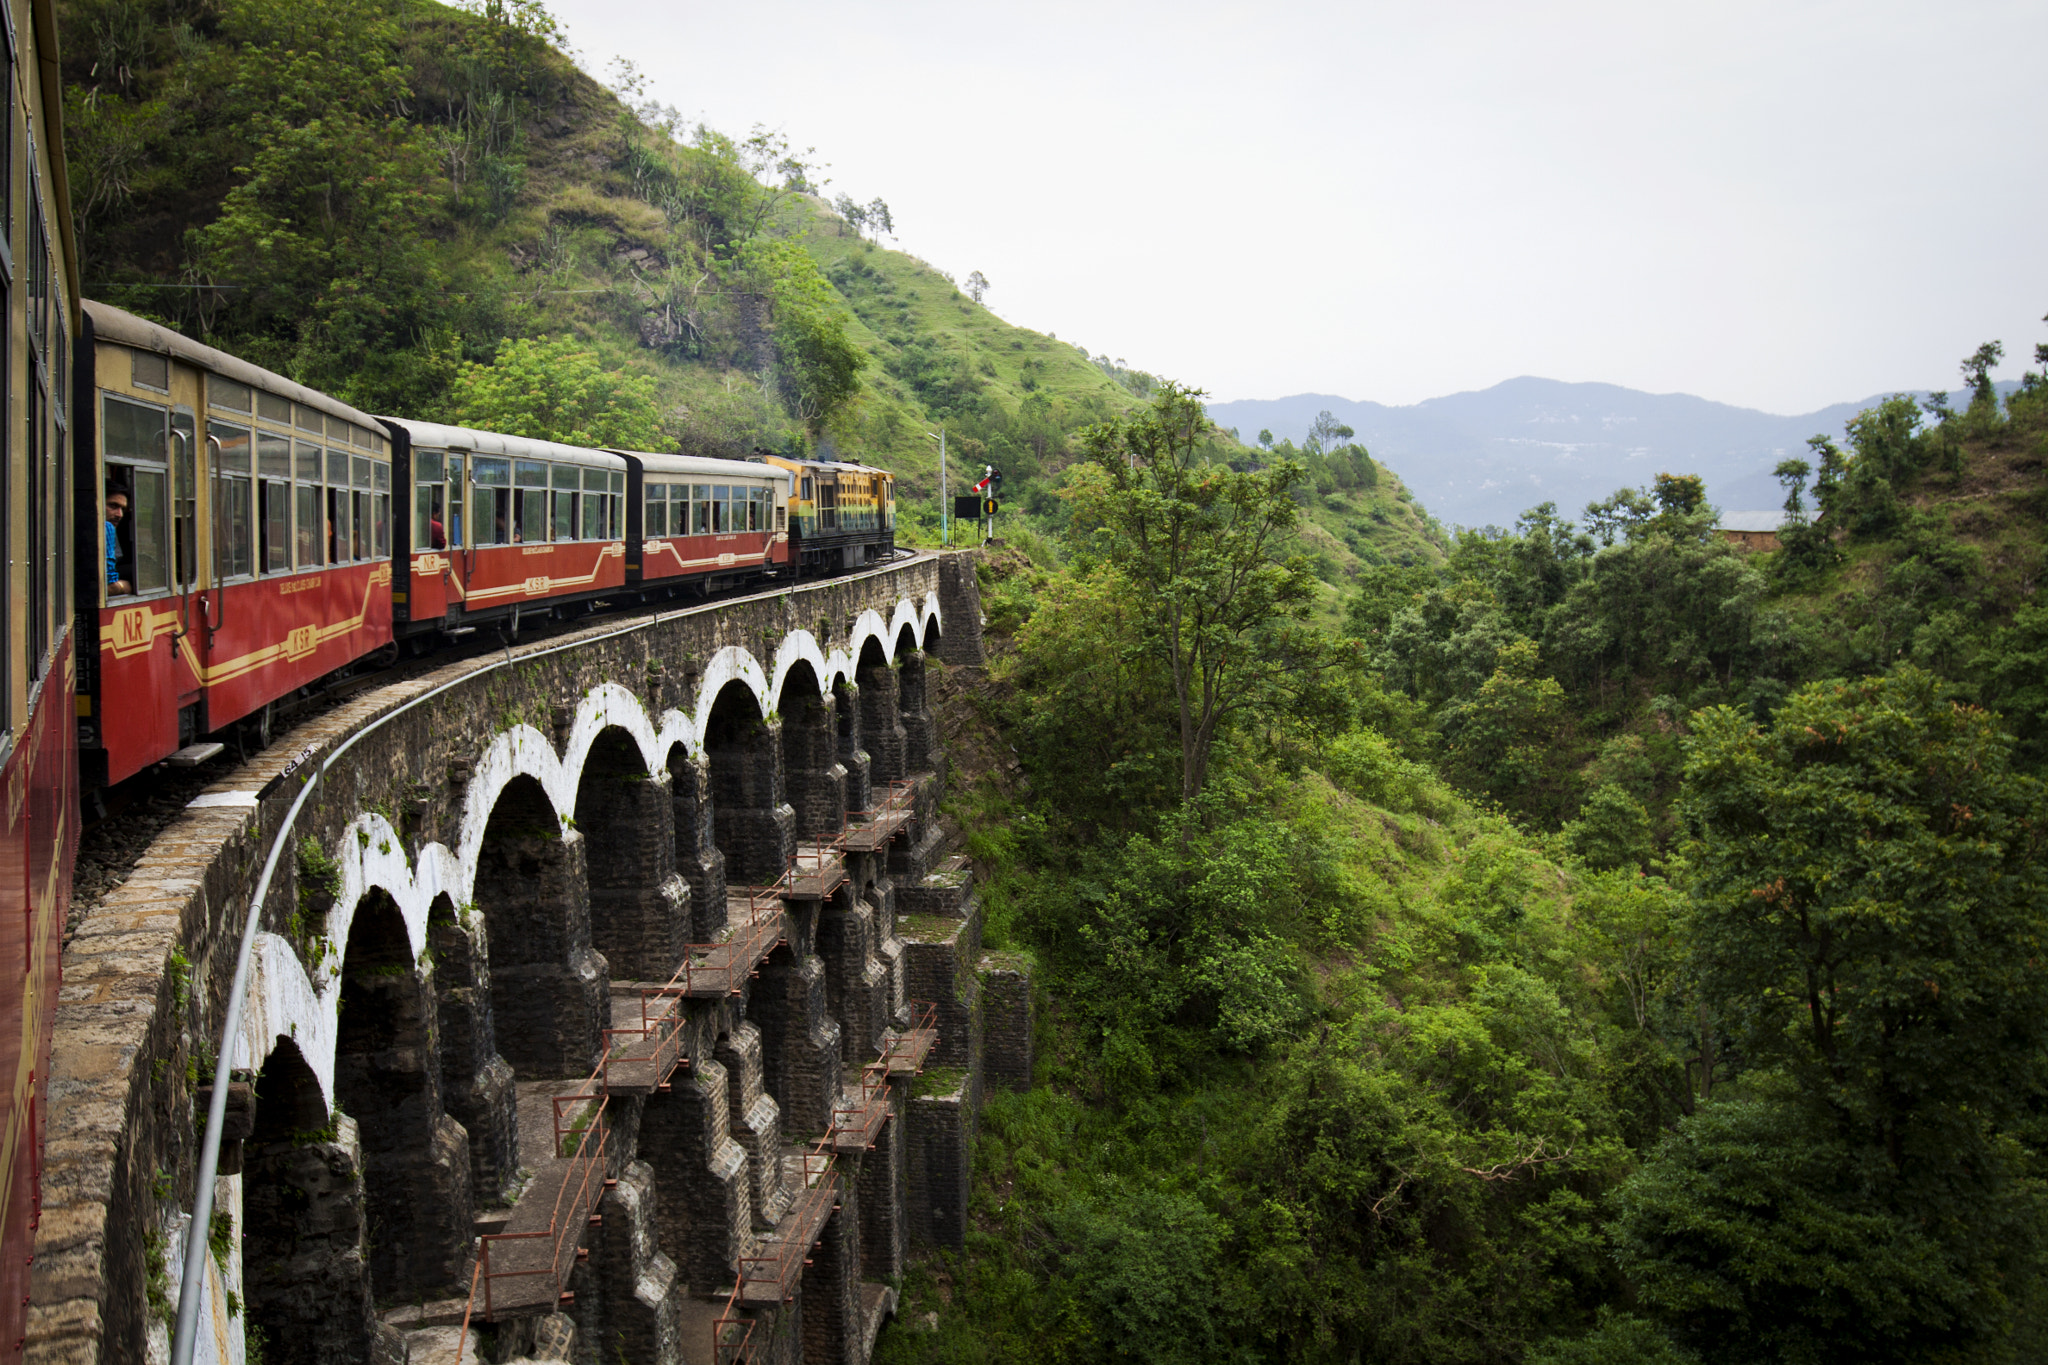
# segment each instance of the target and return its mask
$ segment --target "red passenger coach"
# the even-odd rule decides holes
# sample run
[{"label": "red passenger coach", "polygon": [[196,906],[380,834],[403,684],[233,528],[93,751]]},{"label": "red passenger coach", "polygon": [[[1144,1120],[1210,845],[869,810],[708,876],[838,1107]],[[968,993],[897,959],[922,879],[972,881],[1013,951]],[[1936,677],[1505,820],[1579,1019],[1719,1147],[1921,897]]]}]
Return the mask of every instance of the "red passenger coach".
[{"label": "red passenger coach", "polygon": [[324,395],[112,307],[87,303],[78,427],[86,481],[111,530],[110,559],[89,542],[80,553],[93,567],[95,613],[78,705],[80,754],[90,782],[113,784],[167,757],[201,758],[219,749],[203,737],[243,722],[267,735],[271,704],[392,644],[390,611],[392,483],[388,437],[374,418]]},{"label": "red passenger coach", "polygon": [[626,461],[617,455],[487,431],[386,418],[395,445],[400,481],[412,493],[400,533],[393,601],[400,636],[422,636],[435,630],[459,636],[487,623],[514,634],[521,618],[622,594],[625,586]]},{"label": "red passenger coach", "polygon": [[739,585],[787,569],[790,561],[786,519],[792,479],[788,471],[762,463],[620,451],[629,466],[628,546],[627,582],[652,591],[689,585],[708,591]]}]

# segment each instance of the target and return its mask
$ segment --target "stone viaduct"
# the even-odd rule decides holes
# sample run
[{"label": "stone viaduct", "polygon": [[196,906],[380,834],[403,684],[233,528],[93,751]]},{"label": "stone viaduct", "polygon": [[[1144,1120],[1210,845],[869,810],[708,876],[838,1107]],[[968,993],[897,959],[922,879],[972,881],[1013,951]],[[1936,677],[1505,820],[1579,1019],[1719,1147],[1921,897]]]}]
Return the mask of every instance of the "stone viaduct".
[{"label": "stone viaduct", "polygon": [[[802,1362],[862,1365],[871,1351],[911,1243],[960,1243],[985,1025],[1016,1043],[990,1047],[992,1081],[1029,1083],[1029,981],[982,958],[970,870],[946,851],[937,812],[946,774],[927,697],[929,671],[982,660],[972,557],[926,555],[871,572],[684,611],[623,617],[373,690],[302,727],[196,799],[80,928],[64,956],[27,1360],[76,1362],[164,1360],[188,1238],[207,1238],[198,1360],[287,1362]],[[242,1026],[228,1044],[233,1070],[211,1228],[188,1226],[220,1035],[242,928],[273,851]]]}]

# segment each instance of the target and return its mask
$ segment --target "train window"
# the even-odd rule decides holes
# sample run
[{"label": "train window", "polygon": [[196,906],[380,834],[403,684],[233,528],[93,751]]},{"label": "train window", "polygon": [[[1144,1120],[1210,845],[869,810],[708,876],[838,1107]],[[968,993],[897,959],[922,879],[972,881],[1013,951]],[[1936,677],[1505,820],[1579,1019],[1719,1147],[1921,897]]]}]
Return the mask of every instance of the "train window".
[{"label": "train window", "polygon": [[352,483],[356,489],[369,489],[373,487],[374,479],[372,468],[372,462],[365,458],[358,456],[352,458],[351,463],[353,475]]},{"label": "train window", "polygon": [[352,444],[351,425],[344,419],[329,415],[324,418],[325,432],[329,446],[339,445],[344,446]]},{"label": "train window", "polygon": [[297,478],[301,483],[316,484],[322,481],[322,452],[318,446],[304,441],[298,441],[295,445],[296,452]]},{"label": "train window", "polygon": [[372,551],[378,559],[388,558],[391,553],[391,530],[390,519],[391,497],[388,492],[374,492],[370,495],[373,532]]},{"label": "train window", "polygon": [[288,482],[263,479],[259,485],[261,555],[265,573],[288,572],[291,568],[290,498],[291,490]]},{"label": "train window", "polygon": [[813,479],[807,476],[802,479],[800,496],[802,500],[809,501],[813,499]]},{"label": "train window", "polygon": [[513,482],[516,487],[546,488],[548,484],[548,466],[544,461],[522,460],[514,460]]},{"label": "train window", "polygon": [[170,368],[168,356],[142,351],[131,351],[131,380],[134,386],[168,393]]},{"label": "train window", "polygon": [[349,520],[350,504],[348,492],[344,489],[330,487],[326,493],[325,554],[327,563],[344,563],[350,558]]},{"label": "train window", "polygon": [[835,485],[821,483],[818,487],[818,523],[820,530],[838,530],[837,491]]},{"label": "train window", "polygon": [[690,486],[693,511],[692,533],[698,535],[710,534],[711,520],[710,486],[694,484]]},{"label": "train window", "polygon": [[325,462],[325,482],[332,486],[346,488],[350,482],[349,457],[347,452],[329,449],[326,453]]},{"label": "train window", "polygon": [[391,466],[386,462],[372,460],[372,485],[373,490],[381,493],[388,492],[391,486]]},{"label": "train window", "polygon": [[172,508],[173,582],[188,588],[198,584],[197,531],[198,504],[197,441],[195,418],[187,409],[176,408],[171,412],[172,456],[171,504]]},{"label": "train window", "polygon": [[232,473],[245,476],[252,472],[253,452],[250,429],[210,420],[208,424],[208,435],[210,442],[215,444],[214,459],[216,474]]},{"label": "train window", "polygon": [[136,593],[161,592],[169,587],[169,534],[170,512],[166,486],[166,473],[163,469],[136,468],[133,473],[131,486],[130,536],[133,549],[133,567],[127,578]]},{"label": "train window", "polygon": [[480,486],[503,487],[511,485],[510,462],[504,459],[477,457],[472,464],[472,478],[474,483]]},{"label": "train window", "polygon": [[726,533],[731,530],[731,487],[727,485],[713,485],[711,491],[711,529],[714,534]]},{"label": "train window", "polygon": [[644,493],[643,512],[643,539],[658,538],[667,536],[667,484],[643,484]]},{"label": "train window", "polygon": [[208,422],[208,442],[212,457],[214,566],[216,578],[243,576],[254,573],[254,521],[251,434],[248,429],[215,422]]},{"label": "train window", "polygon": [[289,438],[262,431],[256,434],[258,472],[262,477],[289,480],[292,474],[292,444]]},{"label": "train window", "polygon": [[541,543],[547,541],[547,492],[543,489],[519,489],[516,495],[511,537],[514,542]]},{"label": "train window", "polygon": [[504,544],[510,541],[510,502],[511,464],[507,459],[477,457],[472,462],[472,481],[475,486],[471,539],[472,544]]},{"label": "train window", "polygon": [[256,396],[258,414],[262,419],[282,425],[291,425],[291,405],[289,401],[280,396],[263,391],[258,391]]},{"label": "train window", "polygon": [[354,559],[360,560],[371,557],[371,534],[374,514],[373,495],[360,491],[352,493],[351,544],[351,554]]},{"label": "train window", "polygon": [[609,496],[601,493],[582,494],[581,523],[581,539],[600,540],[609,538],[607,525],[609,506]]},{"label": "train window", "polygon": [[301,483],[295,489],[295,561],[300,570],[315,567],[322,563],[321,516],[321,491],[318,486]]},{"label": "train window", "polygon": [[321,413],[303,405],[295,405],[296,426],[301,430],[317,437],[324,435],[324,421]]},{"label": "train window", "polygon": [[778,500],[774,506],[774,529],[779,532],[786,530],[786,507],[783,502]]},{"label": "train window", "polygon": [[447,477],[450,488],[450,519],[447,529],[448,542],[452,546],[463,545],[463,510],[461,492],[463,485],[463,462],[460,454],[451,454],[447,462]]},{"label": "train window", "polygon": [[249,386],[217,376],[209,375],[207,382],[208,395],[211,406],[245,414],[252,411],[252,391]]},{"label": "train window", "polygon": [[563,491],[554,491],[552,495],[551,539],[564,541],[576,539],[576,501],[579,494]]}]

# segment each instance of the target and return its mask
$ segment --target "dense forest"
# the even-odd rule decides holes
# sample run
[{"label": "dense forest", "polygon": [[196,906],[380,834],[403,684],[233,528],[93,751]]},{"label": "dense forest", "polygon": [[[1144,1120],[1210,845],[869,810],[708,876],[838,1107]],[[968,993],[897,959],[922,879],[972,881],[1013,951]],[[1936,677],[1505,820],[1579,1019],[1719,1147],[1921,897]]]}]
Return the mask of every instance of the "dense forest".
[{"label": "dense forest", "polygon": [[1301,515],[1298,461],[1237,470],[1206,455],[1199,407],[1169,384],[1143,412],[1080,432],[1058,561],[996,560],[986,572],[1004,689],[986,712],[1020,750],[1025,781],[967,796],[995,939],[1037,957],[1047,990],[1043,1085],[987,1109],[970,1250],[917,1272],[908,1311],[937,1310],[936,1330],[888,1336],[889,1361],[2016,1361],[2042,1358],[2048,871],[2043,787],[2048,619],[2037,599],[2048,518],[2048,376],[1999,403],[1982,352],[1965,367],[1977,400],[1960,412],[1889,400],[1780,468],[1789,517],[1779,550],[1755,554],[1717,536],[1697,479],[1669,474],[1565,516],[1543,505],[1507,533],[1462,533],[1444,563],[1363,567],[1340,633],[1314,624],[1306,564],[1276,551]]},{"label": "dense forest", "polygon": [[1700,481],[1679,470],[1576,511],[1534,507],[1509,531],[1447,532],[1333,419],[1303,446],[1216,430],[1188,388],[995,316],[990,284],[887,249],[888,205],[834,190],[816,156],[774,131],[689,127],[622,66],[607,89],[574,68],[537,0],[62,0],[68,147],[88,291],[375,410],[448,417],[542,436],[704,452],[831,450],[899,472],[905,541],[935,535],[938,429],[957,461],[1005,473],[1004,540],[982,564],[994,664],[952,704],[1019,764],[953,791],[981,880],[990,944],[1035,958],[1041,995],[1040,1084],[984,1110],[968,1250],[919,1262],[879,1357],[905,1361],[1794,1362],[2043,1358],[2048,886],[2048,609],[2039,600],[2048,516],[2048,377],[1999,399],[1991,346],[1964,363],[1973,401],[1958,410],[1890,399],[1779,467],[1789,518],[1778,550],[1754,554],[1717,536]]}]

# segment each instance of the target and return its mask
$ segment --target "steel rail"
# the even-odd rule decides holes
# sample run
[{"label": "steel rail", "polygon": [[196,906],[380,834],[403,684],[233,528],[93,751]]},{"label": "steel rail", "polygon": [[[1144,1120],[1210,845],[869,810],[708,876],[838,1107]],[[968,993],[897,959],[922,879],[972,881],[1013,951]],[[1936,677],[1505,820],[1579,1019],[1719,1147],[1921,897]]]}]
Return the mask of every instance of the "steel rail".
[{"label": "steel rail", "polygon": [[[510,665],[651,629],[664,621],[717,609],[748,598],[734,598],[667,613],[661,611],[603,633],[511,650],[415,696],[353,731],[324,757],[311,777],[304,781],[275,834],[245,920],[222,1028],[206,1128],[201,1147],[171,1354],[172,1365],[192,1365],[196,1353],[199,1288],[204,1278],[215,1184],[232,1069],[233,1045],[241,1027],[247,986],[262,913],[280,857],[305,803],[334,764],[360,741],[426,701]],[[894,571],[922,556],[913,554],[910,560],[897,560],[865,572],[824,581],[843,582]],[[749,597],[770,596],[792,591],[778,587]]]}]

